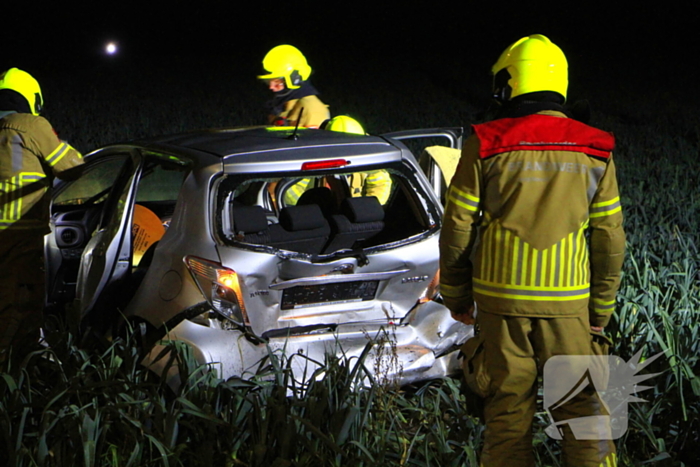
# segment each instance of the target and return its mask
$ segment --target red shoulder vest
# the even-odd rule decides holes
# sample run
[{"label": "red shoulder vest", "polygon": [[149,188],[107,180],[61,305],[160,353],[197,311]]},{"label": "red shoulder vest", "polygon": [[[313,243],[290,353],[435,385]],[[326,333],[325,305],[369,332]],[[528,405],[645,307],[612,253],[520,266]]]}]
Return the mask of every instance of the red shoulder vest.
[{"label": "red shoulder vest", "polygon": [[501,153],[522,150],[546,151],[546,150],[582,152],[590,156],[608,159],[616,143],[613,134],[592,127],[573,119],[541,114],[533,114],[524,117],[512,118],[504,118],[481,124],[473,125],[473,129],[480,141],[480,158],[484,159]]}]

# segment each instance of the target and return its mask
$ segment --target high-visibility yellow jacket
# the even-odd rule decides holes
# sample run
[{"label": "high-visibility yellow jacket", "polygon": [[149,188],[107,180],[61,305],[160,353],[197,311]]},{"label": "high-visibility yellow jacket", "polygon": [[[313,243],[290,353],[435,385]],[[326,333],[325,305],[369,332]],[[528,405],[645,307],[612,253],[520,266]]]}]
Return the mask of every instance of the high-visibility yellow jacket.
[{"label": "high-visibility yellow jacket", "polygon": [[380,169],[374,171],[353,173],[349,178],[349,181],[352,197],[369,196],[375,196],[382,205],[386,204],[391,193],[392,182],[390,174],[385,170]]},{"label": "high-visibility yellow jacket", "polygon": [[[284,110],[278,115],[270,115],[269,119],[271,123],[279,123],[290,126],[296,126],[298,120],[299,126],[309,128],[317,128],[326,120],[330,118],[330,113],[327,105],[320,100],[317,95],[308,95],[297,99],[293,99],[284,103]],[[299,120],[300,114],[302,119]]]},{"label": "high-visibility yellow jacket", "polygon": [[446,305],[455,313],[465,312],[475,300],[479,309],[496,314],[536,317],[549,317],[578,314],[588,308],[592,326],[606,326],[614,309],[615,296],[619,286],[625,243],[623,220],[613,158],[614,136],[567,117],[562,112],[544,111],[522,117],[500,119],[473,127],[474,132],[465,143],[459,165],[448,192],[440,241],[441,291]]},{"label": "high-visibility yellow jacket", "polygon": [[48,232],[48,198],[45,194],[50,183],[47,173],[51,173],[61,179],[65,171],[83,163],[81,154],[68,144],[59,140],[50,124],[45,118],[25,113],[0,112],[0,231],[11,227],[15,229],[44,229]]},{"label": "high-visibility yellow jacket", "polygon": [[[391,193],[392,183],[391,175],[385,170],[381,169],[372,171],[353,173],[347,177],[351,197],[375,196],[382,205],[386,203]],[[287,189],[284,195],[284,200],[286,205],[295,205],[301,196],[308,190],[314,188],[311,178],[303,178]]]}]

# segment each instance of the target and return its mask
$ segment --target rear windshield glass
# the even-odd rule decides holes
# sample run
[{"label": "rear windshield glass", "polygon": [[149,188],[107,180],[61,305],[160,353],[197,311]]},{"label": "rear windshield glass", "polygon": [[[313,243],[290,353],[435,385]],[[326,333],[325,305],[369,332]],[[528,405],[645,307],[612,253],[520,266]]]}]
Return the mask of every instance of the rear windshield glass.
[{"label": "rear windshield glass", "polygon": [[231,175],[226,177],[219,186],[217,211],[218,233],[224,243],[238,246],[288,251],[316,255],[334,255],[342,252],[371,250],[375,248],[389,248],[417,240],[439,229],[440,213],[415,179],[415,175],[407,166],[397,163],[391,166],[375,167],[363,167],[361,171],[345,168],[334,170],[288,173],[263,177],[247,175]]}]

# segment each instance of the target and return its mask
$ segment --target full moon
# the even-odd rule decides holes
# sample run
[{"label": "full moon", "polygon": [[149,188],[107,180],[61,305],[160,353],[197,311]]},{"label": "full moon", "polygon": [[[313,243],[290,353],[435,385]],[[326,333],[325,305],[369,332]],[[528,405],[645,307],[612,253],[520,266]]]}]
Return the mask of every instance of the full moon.
[{"label": "full moon", "polygon": [[105,50],[107,54],[112,55],[116,53],[117,51],[117,47],[116,43],[112,42],[110,42],[105,46]]}]

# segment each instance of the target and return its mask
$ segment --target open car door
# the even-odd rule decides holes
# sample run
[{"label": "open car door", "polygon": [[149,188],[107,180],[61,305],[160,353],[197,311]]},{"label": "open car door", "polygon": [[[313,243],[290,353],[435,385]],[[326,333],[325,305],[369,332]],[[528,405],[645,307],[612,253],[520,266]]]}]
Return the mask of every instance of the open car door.
[{"label": "open car door", "polygon": [[131,228],[136,191],[142,168],[143,158],[139,151],[131,150],[105,202],[100,219],[95,231],[82,252],[76,287],[76,300],[81,319],[85,317],[95,306],[107,285],[119,282],[130,272],[132,250],[131,245]]},{"label": "open car door", "polygon": [[121,148],[125,156],[125,161],[104,203],[99,223],[84,249],[81,256],[76,288],[76,306],[86,328],[91,327],[99,332],[119,324],[118,310],[124,310],[140,285],[154,255],[158,244],[169,224],[183,183],[191,168],[190,159],[133,148]]},{"label": "open car door", "polygon": [[71,303],[75,297],[76,282],[82,253],[99,223],[110,192],[129,157],[128,151],[110,152],[104,151],[86,156],[84,169],[78,179],[67,181],[57,181],[54,187],[51,209],[51,233],[45,237],[45,262],[47,291],[45,307],[49,313],[63,314],[67,304]]},{"label": "open car door", "polygon": [[418,159],[419,164],[430,182],[431,186],[440,199],[444,207],[446,191],[460,159],[464,130],[460,127],[444,128],[420,129],[391,132],[380,136],[400,141],[405,144]]}]

